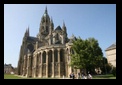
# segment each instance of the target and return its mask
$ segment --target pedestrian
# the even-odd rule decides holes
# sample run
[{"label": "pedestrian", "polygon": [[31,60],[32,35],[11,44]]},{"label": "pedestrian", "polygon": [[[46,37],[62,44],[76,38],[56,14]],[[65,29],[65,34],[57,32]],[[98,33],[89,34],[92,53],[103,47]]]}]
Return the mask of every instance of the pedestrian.
[{"label": "pedestrian", "polygon": [[75,76],[73,72],[72,75],[72,79],[75,79]]},{"label": "pedestrian", "polygon": [[92,79],[92,75],[89,73],[88,75],[88,79]]},{"label": "pedestrian", "polygon": [[84,74],[83,70],[81,74],[82,79],[84,79],[85,74]]},{"label": "pedestrian", "polygon": [[80,72],[78,72],[78,79],[80,79]]},{"label": "pedestrian", "polygon": [[72,77],[72,73],[70,73],[69,77],[70,75],[70,80]]}]

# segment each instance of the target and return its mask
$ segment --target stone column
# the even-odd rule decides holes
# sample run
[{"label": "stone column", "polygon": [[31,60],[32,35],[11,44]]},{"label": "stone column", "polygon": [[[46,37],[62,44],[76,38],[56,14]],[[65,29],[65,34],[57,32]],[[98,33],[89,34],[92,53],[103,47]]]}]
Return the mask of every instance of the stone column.
[{"label": "stone column", "polygon": [[49,35],[49,42],[48,40],[50,46],[51,44],[51,35]]},{"label": "stone column", "polygon": [[36,57],[36,61],[35,59],[36,65],[36,78],[37,76],[38,67],[37,69],[38,64],[37,60],[38,54],[38,52],[35,57]]},{"label": "stone column", "polygon": [[22,76],[24,76],[25,70],[25,56],[24,54],[23,65],[22,71],[23,70]]},{"label": "stone column", "polygon": [[54,66],[55,63],[54,58],[54,49],[52,49],[52,77],[55,77],[54,69],[55,71]]},{"label": "stone column", "polygon": [[[55,37],[53,37],[53,44],[55,44]],[[53,36],[57,35],[55,34],[54,32]]]},{"label": "stone column", "polygon": [[46,76],[48,79],[48,50],[46,50]]},{"label": "stone column", "polygon": [[42,71],[43,61],[43,57],[42,56],[43,52],[41,50],[41,60],[40,71],[40,77],[42,77]]},{"label": "stone column", "polygon": [[29,61],[30,63],[29,59],[29,55],[27,58],[27,77],[29,77]]},{"label": "stone column", "polygon": [[23,76],[25,76],[26,71],[25,73],[26,69],[26,54],[24,57],[24,63],[23,72]]},{"label": "stone column", "polygon": [[25,75],[27,75],[27,66],[28,60],[28,56],[26,54],[25,66],[25,71],[26,69]]},{"label": "stone column", "polygon": [[71,61],[71,57],[70,56],[71,52],[70,51],[71,47],[69,45],[68,48],[68,59],[69,57],[68,64],[68,75],[70,75],[70,74],[72,71],[71,65],[70,67],[69,64]]},{"label": "stone column", "polygon": [[67,65],[67,55],[68,57],[67,53],[67,49],[63,49],[64,51],[64,59],[65,71],[65,76],[68,77],[68,73],[66,72],[68,72]]},{"label": "stone column", "polygon": [[38,48],[38,40],[36,43],[36,51]]},{"label": "stone column", "polygon": [[38,60],[39,62],[38,57],[38,52],[36,55],[36,77],[38,77]]},{"label": "stone column", "polygon": [[32,70],[32,77],[36,76],[35,75],[35,62],[34,64],[35,55],[33,55],[33,58],[32,63],[33,61]]},{"label": "stone column", "polygon": [[32,77],[32,54],[30,54],[29,59],[29,76]]},{"label": "stone column", "polygon": [[60,49],[58,49],[58,66],[59,78],[60,76]]},{"label": "stone column", "polygon": [[23,75],[23,59],[21,62],[21,75]]},{"label": "stone column", "polygon": [[34,59],[34,77],[36,77],[36,65],[37,59],[36,61],[37,57],[35,54]]},{"label": "stone column", "polygon": [[66,43],[64,41],[64,38],[65,40],[64,35],[62,35],[62,44]]}]

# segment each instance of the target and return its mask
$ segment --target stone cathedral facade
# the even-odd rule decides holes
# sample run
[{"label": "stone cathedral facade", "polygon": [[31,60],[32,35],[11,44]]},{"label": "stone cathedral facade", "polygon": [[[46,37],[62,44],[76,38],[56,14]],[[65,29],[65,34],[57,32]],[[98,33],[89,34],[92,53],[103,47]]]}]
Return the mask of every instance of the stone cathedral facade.
[{"label": "stone cathedral facade", "polygon": [[46,8],[44,13],[41,19],[39,30],[39,32],[36,37],[33,37],[29,35],[29,29],[28,27],[24,35],[22,43],[20,50],[20,53],[18,63],[18,75],[20,75],[28,77],[60,77],[64,76],[68,77],[72,70],[71,66],[69,65],[70,61],[70,55],[72,52],[71,45],[72,47],[72,41],[76,39],[77,38],[73,36],[70,38],[67,37],[67,29],[64,22],[63,23],[62,27],[58,26],[54,29],[54,25],[53,20],[49,17],[48,13],[47,8]]}]

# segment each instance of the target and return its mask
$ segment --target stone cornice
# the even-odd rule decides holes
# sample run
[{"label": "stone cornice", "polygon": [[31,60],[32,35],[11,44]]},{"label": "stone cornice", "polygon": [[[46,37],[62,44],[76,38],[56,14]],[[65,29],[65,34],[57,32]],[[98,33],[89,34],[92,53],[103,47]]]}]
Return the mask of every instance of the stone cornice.
[{"label": "stone cornice", "polygon": [[51,49],[52,51],[52,48],[65,48],[66,47],[64,43],[64,45],[60,44],[62,45],[59,44],[55,44],[57,45],[44,46],[38,48],[34,53],[34,55],[39,53],[37,52],[43,51],[44,49],[44,51],[48,49]]}]

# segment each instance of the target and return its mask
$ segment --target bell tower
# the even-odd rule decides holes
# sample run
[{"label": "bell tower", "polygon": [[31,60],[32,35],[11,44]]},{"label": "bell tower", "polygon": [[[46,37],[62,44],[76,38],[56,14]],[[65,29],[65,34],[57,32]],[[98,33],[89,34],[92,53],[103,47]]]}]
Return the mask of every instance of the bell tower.
[{"label": "bell tower", "polygon": [[41,19],[39,30],[38,38],[39,36],[41,40],[42,39],[46,37],[49,33],[50,29],[49,31],[50,23],[50,18],[48,14],[47,8],[46,6],[45,11]]}]

